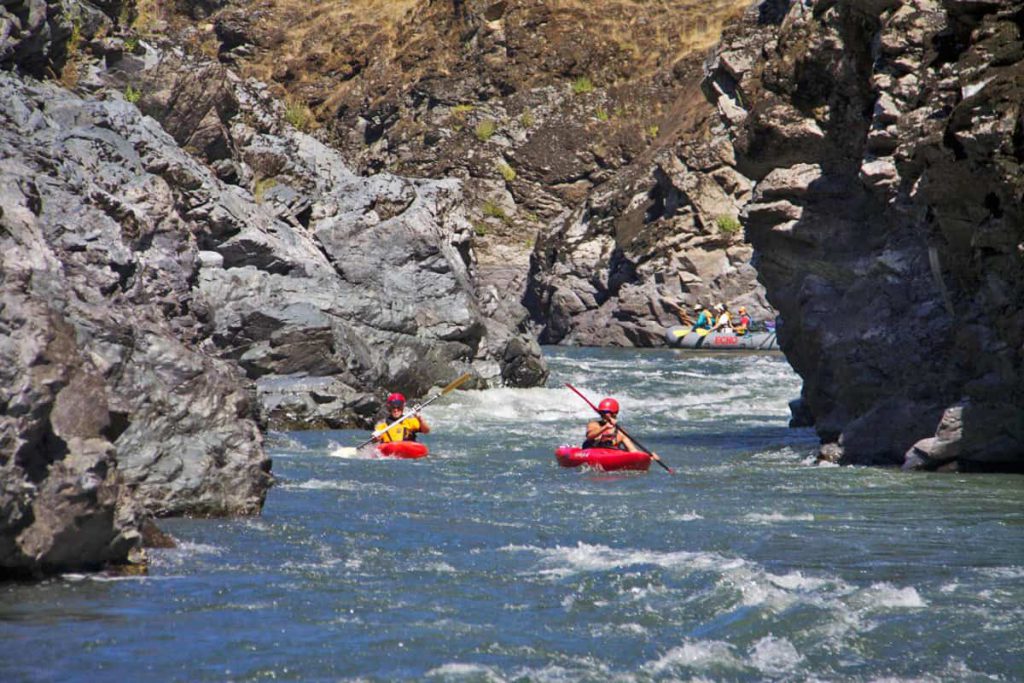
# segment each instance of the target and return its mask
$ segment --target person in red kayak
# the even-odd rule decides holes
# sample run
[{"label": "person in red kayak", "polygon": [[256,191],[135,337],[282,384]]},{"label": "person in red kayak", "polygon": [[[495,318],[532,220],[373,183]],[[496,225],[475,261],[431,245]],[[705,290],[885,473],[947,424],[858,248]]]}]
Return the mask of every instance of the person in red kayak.
[{"label": "person in red kayak", "polygon": [[[414,414],[402,419],[406,402],[404,395],[400,393],[390,393],[386,400],[387,416],[375,424],[373,441],[380,443],[386,443],[404,441],[415,441],[417,433],[426,434],[430,433],[430,427],[423,418]],[[390,428],[387,426],[394,423]]]},{"label": "person in red kayak", "polygon": [[582,448],[608,448],[624,450],[635,452],[642,451],[627,436],[621,433],[617,426],[617,421],[619,410],[619,403],[613,398],[605,398],[599,403],[598,408],[600,419],[591,421],[586,426],[586,437]]}]

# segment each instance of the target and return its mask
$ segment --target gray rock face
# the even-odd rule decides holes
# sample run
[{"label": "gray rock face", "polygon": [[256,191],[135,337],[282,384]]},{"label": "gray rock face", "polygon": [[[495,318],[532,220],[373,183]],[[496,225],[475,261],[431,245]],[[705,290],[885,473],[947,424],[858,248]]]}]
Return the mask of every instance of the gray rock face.
[{"label": "gray rock face", "polygon": [[194,164],[157,125],[122,100],[88,101],[55,87],[0,73],[0,234],[4,385],[0,428],[0,575],[93,567],[109,562],[123,562],[138,544],[140,519],[149,514],[258,514],[271,479],[246,379],[233,365],[201,354],[193,345],[200,322],[191,312],[190,280],[194,277],[196,244],[191,226],[176,209],[170,184],[151,170]]},{"label": "gray rock face", "polygon": [[[803,398],[825,443],[836,444],[844,462],[901,464],[909,450],[918,466],[952,463],[958,469],[1024,470],[1024,261],[1022,120],[1019,114],[1024,96],[1018,2],[966,3],[916,0],[869,3],[839,2],[760,3],[749,10],[742,26],[727,34],[709,68],[704,90],[717,105],[736,148],[736,168],[756,184],[744,212],[756,266],[771,303],[782,313],[778,339],[791,363],[804,379]],[[936,426],[953,409],[961,416],[958,431]]]},{"label": "gray rock face", "polygon": [[260,84],[242,82],[220,66],[193,61],[168,52],[143,69],[132,63],[116,65],[106,77],[119,88],[128,83],[143,92],[139,107],[161,122],[179,143],[189,147],[231,184],[225,185],[199,173],[187,181],[189,218],[204,225],[197,238],[203,253],[195,284],[196,305],[205,312],[206,332],[222,357],[235,359],[257,385],[262,416],[276,427],[334,427],[367,425],[388,389],[419,396],[469,370],[478,376],[477,384],[534,385],[547,376],[538,345],[525,332],[525,312],[516,313],[515,302],[488,302],[477,290],[475,261],[458,181],[410,180],[386,174],[362,178],[351,173],[336,152],[313,138],[281,123],[283,111]]},{"label": "gray rock face", "polygon": [[[745,305],[755,321],[775,317],[750,265],[751,249],[736,218],[750,194],[751,182],[731,168],[731,146],[713,143],[697,143],[656,155],[647,175],[626,175],[591,193],[583,207],[540,234],[532,259],[526,303],[541,328],[540,342],[603,346],[663,346],[665,328],[680,324],[674,309],[665,300],[692,310],[695,305],[725,304],[732,310]],[[698,130],[713,123],[706,120]]]}]

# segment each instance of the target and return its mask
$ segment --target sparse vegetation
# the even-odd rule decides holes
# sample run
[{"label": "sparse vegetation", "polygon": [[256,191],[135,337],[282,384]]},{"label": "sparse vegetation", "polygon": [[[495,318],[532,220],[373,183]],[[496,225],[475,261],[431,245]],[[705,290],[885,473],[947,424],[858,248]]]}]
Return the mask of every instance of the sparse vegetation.
[{"label": "sparse vegetation", "polygon": [[302,131],[306,131],[310,129],[314,120],[314,115],[307,105],[303,102],[288,98],[286,101],[286,109],[284,117],[287,122],[296,128]]},{"label": "sparse vegetation", "polygon": [[469,104],[460,104],[452,107],[450,111],[451,111],[451,115],[459,118],[463,118],[467,114],[473,112],[476,106]]},{"label": "sparse vegetation", "polygon": [[130,36],[124,39],[124,48],[126,52],[130,53],[134,53],[138,49],[139,43],[139,39],[134,36]]},{"label": "sparse vegetation", "polygon": [[515,180],[517,176],[516,172],[510,165],[505,162],[499,162],[495,165],[498,171],[507,183]]},{"label": "sparse vegetation", "polygon": [[483,216],[490,218],[495,218],[501,221],[507,225],[511,224],[511,220],[502,207],[492,201],[486,201],[482,207]]},{"label": "sparse vegetation", "polygon": [[737,218],[727,214],[723,214],[716,217],[715,221],[719,231],[725,234],[730,235],[737,233],[742,227],[742,225]]},{"label": "sparse vegetation", "polygon": [[126,101],[132,104],[137,104],[141,98],[141,91],[134,88],[130,85],[127,85],[124,91],[124,97]]},{"label": "sparse vegetation", "polygon": [[67,57],[62,69],[59,80],[66,87],[71,88],[78,84],[78,70],[82,59],[81,48],[82,35],[79,22],[75,21],[72,27],[71,33],[66,44]]},{"label": "sparse vegetation", "polygon": [[488,233],[488,227],[485,223],[478,221],[472,221],[472,223],[475,235],[479,237],[485,237]]},{"label": "sparse vegetation", "polygon": [[272,177],[259,179],[255,182],[253,190],[253,197],[257,203],[262,203],[266,191],[276,186],[278,181]]},{"label": "sparse vegetation", "polygon": [[660,129],[658,125],[649,125],[645,131],[647,136],[652,140],[657,138]]},{"label": "sparse vegetation", "polygon": [[484,119],[478,123],[474,132],[479,141],[485,142],[493,136],[497,129],[497,123],[491,119]]},{"label": "sparse vegetation", "polygon": [[[134,3],[125,3],[122,12],[122,22],[141,33],[146,34],[154,31],[159,23],[161,10],[159,0],[138,0]],[[134,4],[134,12],[129,8]]]},{"label": "sparse vegetation", "polygon": [[522,126],[526,128],[531,128],[535,123],[535,119],[530,109],[527,109],[522,112],[519,119]]},{"label": "sparse vegetation", "polygon": [[590,79],[586,76],[582,76],[573,81],[572,88],[573,93],[578,95],[593,92],[594,88],[594,85]]},{"label": "sparse vegetation", "polygon": [[595,115],[598,120],[602,122],[607,122],[610,118],[610,116],[606,110],[602,107],[598,107],[595,112]]}]

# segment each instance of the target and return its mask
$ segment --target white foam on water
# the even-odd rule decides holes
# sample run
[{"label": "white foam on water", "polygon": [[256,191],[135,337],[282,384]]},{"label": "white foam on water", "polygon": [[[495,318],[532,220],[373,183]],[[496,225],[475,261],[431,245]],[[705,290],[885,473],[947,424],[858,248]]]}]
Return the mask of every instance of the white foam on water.
[{"label": "white foam on water", "polygon": [[423,570],[436,573],[453,573],[457,572],[454,566],[442,561],[437,562],[433,562],[423,565]]},{"label": "white foam on water", "polygon": [[978,568],[977,572],[983,576],[996,579],[1019,579],[1024,578],[1024,567],[1018,566],[1002,566],[998,567],[986,567]]},{"label": "white foam on water", "polygon": [[197,557],[209,555],[218,556],[224,554],[224,549],[214,545],[184,541],[176,541],[177,545],[173,548],[155,548],[150,550],[150,564],[155,567],[178,567],[193,561]]},{"label": "white foam on water", "polygon": [[507,552],[533,552],[540,556],[541,563],[548,568],[539,570],[538,575],[558,578],[589,571],[604,571],[638,565],[653,565],[668,569],[702,569],[723,568],[734,562],[713,553],[675,552],[664,552],[630,549],[615,549],[602,545],[592,545],[581,542],[574,547],[558,546],[551,548],[541,548],[534,546],[506,546],[500,549]]},{"label": "white foam on water", "polygon": [[809,513],[803,514],[788,514],[777,512],[771,512],[769,513],[751,513],[744,516],[743,520],[751,523],[764,524],[770,524],[778,522],[801,521],[814,521],[814,515]]},{"label": "white foam on water", "polygon": [[619,634],[638,635],[643,636],[648,634],[649,630],[640,624],[632,622],[620,624],[599,624],[591,628],[591,632],[594,637],[613,636]]},{"label": "white foam on water", "polygon": [[56,578],[73,584],[85,581],[100,583],[131,582],[139,582],[155,580],[168,580],[182,577],[151,577],[145,574],[139,575],[116,575],[99,573],[93,574],[83,574],[75,572],[62,574]]},{"label": "white foam on water", "polygon": [[801,572],[798,571],[783,575],[766,574],[766,578],[772,583],[778,587],[793,591],[812,591],[817,590],[827,585],[829,581],[825,579],[804,576]]},{"label": "white foam on water", "polygon": [[606,665],[592,657],[576,658],[577,667],[571,668],[555,664],[550,664],[541,668],[530,668],[526,667],[515,671],[509,680],[520,681],[536,681],[540,683],[575,683],[582,680],[617,681],[629,681],[634,679],[614,675]]},{"label": "white foam on water", "polygon": [[750,665],[764,673],[776,675],[792,672],[804,659],[791,642],[784,638],[778,638],[770,635],[757,641],[750,652],[749,657]]},{"label": "white foam on water", "polygon": [[371,459],[381,459],[375,448],[372,444],[359,448],[351,446],[344,446],[332,441],[328,445],[326,453],[329,457],[348,459],[366,460]]},{"label": "white foam on water", "polygon": [[641,668],[645,671],[655,674],[659,674],[683,668],[705,669],[715,666],[739,669],[743,667],[742,663],[733,653],[733,646],[723,641],[687,640],[681,645],[673,648],[654,661],[644,663]]},{"label": "white foam on water", "polygon": [[922,608],[927,606],[927,602],[923,600],[914,587],[899,588],[887,582],[873,584],[861,592],[860,597],[868,608],[872,607],[893,608]]},{"label": "white foam on water", "polygon": [[480,680],[482,676],[484,680],[497,682],[506,680],[491,667],[479,664],[453,662],[444,664],[426,672],[426,677],[439,677],[448,680],[470,679]]},{"label": "white foam on water", "polygon": [[686,522],[700,520],[704,519],[704,517],[695,511],[691,511],[686,513],[674,514],[668,516],[668,520]]},{"label": "white foam on water", "polygon": [[348,481],[311,479],[300,482],[286,482],[280,485],[281,488],[287,490],[322,490],[355,491],[360,490],[364,485]]}]

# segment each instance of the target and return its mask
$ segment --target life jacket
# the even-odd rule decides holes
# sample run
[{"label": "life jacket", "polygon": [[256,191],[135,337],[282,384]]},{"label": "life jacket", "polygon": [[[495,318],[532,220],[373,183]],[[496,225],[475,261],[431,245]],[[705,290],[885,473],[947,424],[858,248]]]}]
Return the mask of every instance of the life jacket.
[{"label": "life jacket", "polygon": [[621,443],[618,426],[616,426],[610,436],[605,436],[600,439],[591,439],[585,438],[581,448],[602,448],[626,450],[625,444]]},{"label": "life jacket", "polygon": [[[416,435],[420,430],[421,424],[417,417],[411,416],[402,420],[380,435],[380,440],[385,443],[405,441],[416,441]],[[388,423],[386,422],[380,422],[375,427],[374,431],[377,432],[386,428]]]},{"label": "life jacket", "polygon": [[746,314],[742,314],[739,318],[738,324],[735,328],[736,333],[740,335],[746,334],[750,327],[751,322],[749,316]]},{"label": "life jacket", "polygon": [[706,310],[702,310],[699,315],[694,325],[694,329],[709,329],[713,326],[714,322]]}]

